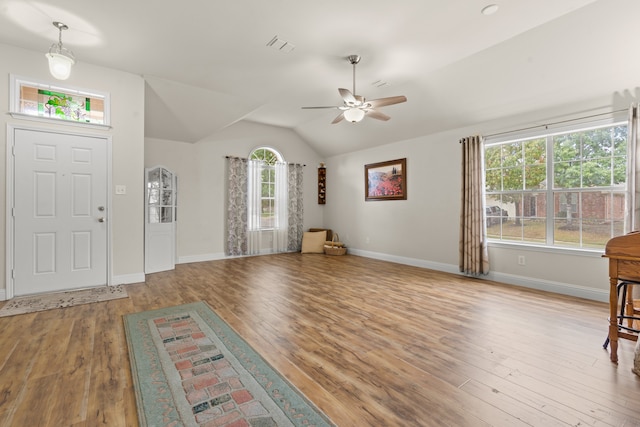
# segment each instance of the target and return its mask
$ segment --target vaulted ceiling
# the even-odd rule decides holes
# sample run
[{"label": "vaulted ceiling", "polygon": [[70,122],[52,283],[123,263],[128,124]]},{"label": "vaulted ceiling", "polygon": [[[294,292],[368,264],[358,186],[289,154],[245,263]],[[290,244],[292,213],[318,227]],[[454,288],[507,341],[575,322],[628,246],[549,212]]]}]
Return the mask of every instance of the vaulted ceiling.
[{"label": "vaulted ceiling", "polygon": [[[365,1],[239,0],[235,1],[189,0],[182,2],[164,0],[59,1],[0,0],[0,42],[45,53],[59,35],[50,22],[61,21],[70,27],[63,34],[64,45],[74,51],[77,60],[142,75],[146,80],[145,135],[150,137],[195,143],[243,119],[293,129],[322,155],[329,156],[530,111],[634,88],[640,81],[640,56],[627,50],[634,45],[640,17],[640,3],[636,0],[433,0]],[[345,56],[360,54],[356,77],[357,93],[371,99],[404,94],[409,101],[381,109],[392,118],[387,123],[366,117],[361,123],[330,123],[341,111],[332,109],[304,110],[300,107],[342,105],[337,88],[352,89],[352,68]],[[479,11],[490,2],[497,2],[500,10],[488,17]],[[276,37],[276,44],[267,46]]]}]

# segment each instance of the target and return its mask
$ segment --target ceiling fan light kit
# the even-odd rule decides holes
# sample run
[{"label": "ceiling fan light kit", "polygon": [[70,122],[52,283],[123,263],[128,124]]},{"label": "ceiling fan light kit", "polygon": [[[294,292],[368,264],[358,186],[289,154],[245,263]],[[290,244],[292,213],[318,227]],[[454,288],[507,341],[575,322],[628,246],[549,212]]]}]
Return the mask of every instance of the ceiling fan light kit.
[{"label": "ceiling fan light kit", "polygon": [[60,22],[54,21],[53,24],[59,31],[59,41],[51,46],[48,53],[44,55],[47,57],[49,65],[49,71],[53,77],[59,80],[65,80],[69,78],[72,66],[75,64],[75,58],[72,52],[63,46],[62,41],[62,30],[67,30],[68,26]]},{"label": "ceiling fan light kit", "polygon": [[331,123],[333,124],[338,123],[344,120],[354,123],[360,122],[366,116],[379,120],[386,121],[391,117],[375,109],[375,108],[406,102],[407,98],[404,96],[397,96],[375,99],[368,102],[362,95],[356,95],[356,66],[360,61],[361,57],[358,55],[348,55],[347,59],[353,67],[353,91],[349,91],[348,89],[340,88],[338,90],[343,100],[343,106],[301,107],[304,109],[337,109],[342,111]]},{"label": "ceiling fan light kit", "polygon": [[365,112],[361,109],[359,108],[353,107],[348,109],[343,112],[344,118],[348,121],[354,123],[360,122],[364,117],[365,116]]}]

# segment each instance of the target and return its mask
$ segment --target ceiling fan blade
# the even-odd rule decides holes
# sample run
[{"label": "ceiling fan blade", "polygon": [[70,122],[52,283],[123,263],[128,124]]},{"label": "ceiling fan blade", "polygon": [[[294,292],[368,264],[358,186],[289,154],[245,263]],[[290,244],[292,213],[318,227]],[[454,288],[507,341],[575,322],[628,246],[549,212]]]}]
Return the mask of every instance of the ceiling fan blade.
[{"label": "ceiling fan blade", "polygon": [[335,124],[341,122],[344,118],[344,113],[342,113],[336,117],[331,123],[331,124]]},{"label": "ceiling fan blade", "polygon": [[389,97],[371,100],[367,101],[371,108],[376,108],[406,102],[407,98],[404,96],[392,96],[394,97]]},{"label": "ceiling fan blade", "polygon": [[338,90],[341,96],[345,102],[349,104],[353,104],[357,103],[357,100],[353,94],[348,89],[340,88]]},{"label": "ceiling fan blade", "polygon": [[342,107],[334,106],[314,106],[310,107],[300,107],[303,109],[339,109]]},{"label": "ceiling fan blade", "polygon": [[369,110],[366,112],[366,116],[375,119],[384,121],[388,121],[391,117],[387,115],[376,110]]}]

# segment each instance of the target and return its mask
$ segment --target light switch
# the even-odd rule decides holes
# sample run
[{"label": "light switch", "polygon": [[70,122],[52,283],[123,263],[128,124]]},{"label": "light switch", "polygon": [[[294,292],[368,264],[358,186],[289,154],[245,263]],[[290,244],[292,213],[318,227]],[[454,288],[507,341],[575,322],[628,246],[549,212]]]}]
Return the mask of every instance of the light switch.
[{"label": "light switch", "polygon": [[116,185],[115,188],[115,193],[118,195],[122,195],[126,194],[126,186],[124,185]]}]

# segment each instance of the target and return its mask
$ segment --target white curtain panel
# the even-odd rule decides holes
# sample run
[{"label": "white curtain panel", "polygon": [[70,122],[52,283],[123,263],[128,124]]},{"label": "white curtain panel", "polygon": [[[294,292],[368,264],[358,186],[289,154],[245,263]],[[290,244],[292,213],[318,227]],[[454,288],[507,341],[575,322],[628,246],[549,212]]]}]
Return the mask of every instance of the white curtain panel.
[{"label": "white curtain panel", "polygon": [[483,141],[481,136],[472,136],[460,140],[462,151],[461,210],[460,217],[459,262],[460,271],[466,274],[475,276],[489,273],[489,261],[486,237],[486,228],[484,198],[485,192],[484,175]]},{"label": "white curtain panel", "polygon": [[260,228],[260,220],[262,205],[261,200],[262,174],[263,162],[249,159],[248,163],[248,199],[247,203],[248,207],[247,212],[248,216],[247,225],[247,250],[246,254],[259,254],[262,246],[262,232]]},{"label": "white curtain panel", "polygon": [[640,144],[638,144],[639,132],[639,106],[634,103],[629,110],[628,133],[628,150],[627,173],[627,185],[625,225],[625,233],[637,230],[640,225],[640,198],[637,194],[640,189],[639,177],[637,172],[640,168],[640,154],[638,151]]}]

